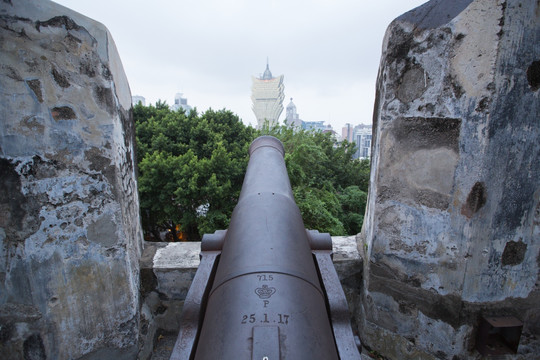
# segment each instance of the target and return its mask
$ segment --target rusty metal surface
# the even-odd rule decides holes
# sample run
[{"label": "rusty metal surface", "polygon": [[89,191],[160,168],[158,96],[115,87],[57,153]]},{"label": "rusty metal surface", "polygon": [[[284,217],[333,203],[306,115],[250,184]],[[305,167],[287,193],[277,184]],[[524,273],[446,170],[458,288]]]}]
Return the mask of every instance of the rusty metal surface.
[{"label": "rusty metal surface", "polygon": [[[271,358],[276,350],[269,349],[278,346],[281,360],[304,359],[339,359],[326,307],[326,302],[299,209],[295,203],[283,158],[284,153],[282,145],[276,138],[262,137],[255,140],[250,147],[250,158],[238,204],[233,212],[210,294],[194,359],[218,359],[251,360],[253,355]],[[275,334],[275,330],[267,329],[254,330],[254,327],[277,327],[279,334],[277,345],[275,336],[257,336],[257,346],[253,346],[253,332],[260,331]],[[258,354],[261,349],[268,349],[269,355]]]},{"label": "rusty metal surface", "polygon": [[330,250],[317,250],[313,251],[319,270],[328,302],[332,327],[340,360],[347,360],[360,359],[361,357],[355,342],[350,322],[351,315],[350,314],[347,301],[337,274],[332,261]]}]

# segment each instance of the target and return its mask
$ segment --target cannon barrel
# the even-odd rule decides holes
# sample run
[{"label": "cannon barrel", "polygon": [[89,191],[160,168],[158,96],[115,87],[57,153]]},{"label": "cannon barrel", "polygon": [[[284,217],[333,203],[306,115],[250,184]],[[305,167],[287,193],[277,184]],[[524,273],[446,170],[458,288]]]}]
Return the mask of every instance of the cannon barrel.
[{"label": "cannon barrel", "polygon": [[[293,195],[284,160],[284,149],[282,143],[274,137],[263,136],[258,138],[251,144],[249,152],[250,158],[238,203],[233,212],[228,230],[205,236],[202,242],[202,266],[205,252],[212,255],[217,264],[206,266],[205,285],[194,283],[201,280],[195,277],[193,287],[199,286],[200,301],[186,299],[188,311],[193,301],[196,313],[190,317],[197,323],[197,331],[190,329],[194,342],[187,347],[181,337],[186,335],[186,329],[181,330],[171,359],[255,359],[262,360],[359,358],[340,355],[336,343],[336,328],[332,326],[332,318],[329,307],[333,301],[328,299],[323,281],[328,271],[319,269],[314,251],[318,247],[326,247],[328,257],[331,252],[331,240],[329,235],[306,231]],[[342,294],[341,304],[345,301]]]}]

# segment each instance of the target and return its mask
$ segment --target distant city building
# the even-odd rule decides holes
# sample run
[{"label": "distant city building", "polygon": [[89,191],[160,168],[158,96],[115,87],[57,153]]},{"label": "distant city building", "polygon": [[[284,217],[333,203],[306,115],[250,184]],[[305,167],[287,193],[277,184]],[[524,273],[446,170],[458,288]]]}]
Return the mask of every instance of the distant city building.
[{"label": "distant city building", "polygon": [[349,142],[353,142],[354,129],[352,125],[349,123],[347,123],[342,129],[342,140],[346,140]]},{"label": "distant city building", "polygon": [[257,125],[260,129],[266,121],[271,126],[276,125],[283,110],[284,90],[284,86],[283,82],[284,76],[273,77],[267,61],[266,69],[261,77],[252,77],[253,83],[251,96],[253,105],[252,108],[257,120]]},{"label": "distant city building", "polygon": [[352,157],[363,159],[369,159],[371,155],[372,130],[372,125],[359,125],[354,127],[354,141],[356,145],[357,149],[356,154]]},{"label": "distant city building", "polygon": [[185,113],[189,114],[192,109],[192,107],[191,106],[187,104],[187,98],[183,98],[183,93],[177,93],[175,96],[174,104],[170,106],[171,109],[175,111],[180,109],[184,109]]},{"label": "distant city building", "polygon": [[285,121],[287,125],[291,125],[298,128],[302,128],[302,124],[303,122],[299,117],[296,106],[293,102],[293,98],[290,98],[290,103],[287,105],[286,110],[286,117]]},{"label": "distant city building", "polygon": [[132,96],[132,105],[134,106],[140,103],[144,106],[146,106],[145,103],[145,98],[143,96],[135,95],[136,96]]},{"label": "distant city building", "polygon": [[303,121],[302,124],[302,128],[306,130],[311,130],[322,131],[320,132],[327,130],[327,126],[324,123],[324,121]]},{"label": "distant city building", "polygon": [[331,125],[327,125],[325,129],[324,131],[323,129],[323,133],[330,133],[332,137],[333,137],[336,142],[336,143],[341,141],[341,136],[335,131],[333,129]]},{"label": "distant city building", "polygon": [[340,136],[333,129],[331,125],[325,125],[323,121],[304,121],[300,119],[297,110],[296,106],[293,102],[291,98],[289,103],[286,108],[286,117],[285,122],[287,125],[291,125],[299,129],[320,131],[325,133],[327,132],[332,134],[336,141],[340,141]]}]

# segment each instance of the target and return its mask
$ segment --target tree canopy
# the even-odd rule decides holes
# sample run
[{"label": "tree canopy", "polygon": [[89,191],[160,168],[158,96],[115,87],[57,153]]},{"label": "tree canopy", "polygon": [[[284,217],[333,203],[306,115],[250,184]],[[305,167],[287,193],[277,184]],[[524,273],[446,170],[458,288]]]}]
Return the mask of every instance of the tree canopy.
[{"label": "tree canopy", "polygon": [[154,106],[134,106],[134,117],[136,124],[137,152],[139,175],[139,187],[141,210],[145,232],[160,240],[159,229],[167,228],[173,240],[184,238],[188,240],[200,240],[201,234],[227,228],[229,219],[239,194],[248,160],[248,147],[254,136],[254,129],[243,125],[237,116],[226,110],[217,111],[209,110],[200,115],[193,109],[187,116],[183,110],[173,111],[164,103],[159,102]]},{"label": "tree canopy", "polygon": [[355,152],[355,145],[346,141],[337,142],[330,133],[325,133],[318,131],[309,131],[296,129],[290,126],[283,125],[262,129],[261,133],[275,136],[283,142],[286,154],[285,159],[296,202],[300,209],[306,228],[314,229],[334,235],[351,235],[360,232],[363,221],[366,203],[370,169],[369,160],[352,159]]},{"label": "tree canopy", "polygon": [[286,152],[285,159],[294,195],[301,212],[306,227],[335,235],[357,234],[360,230],[363,220],[369,176],[369,161],[353,160],[354,144],[346,142],[337,143],[330,134],[294,129],[288,126],[279,126],[257,130],[243,124],[237,116],[228,110],[215,111],[210,109],[199,116],[195,108],[188,115],[181,109],[176,111],[170,110],[166,103],[159,102],[154,106],[136,105],[133,110],[136,127],[140,204],[145,235],[148,240],[163,240],[162,234],[166,229],[168,240],[200,240],[203,233],[211,233],[218,229],[226,229],[240,192],[247,165],[249,144],[259,135],[266,134],[275,136],[283,142]]}]

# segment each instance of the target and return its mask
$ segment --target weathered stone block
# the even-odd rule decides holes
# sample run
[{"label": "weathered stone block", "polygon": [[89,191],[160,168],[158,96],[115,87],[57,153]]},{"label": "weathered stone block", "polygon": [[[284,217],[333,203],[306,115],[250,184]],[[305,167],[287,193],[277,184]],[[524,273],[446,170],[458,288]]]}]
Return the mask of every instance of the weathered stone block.
[{"label": "weathered stone block", "polygon": [[138,291],[139,287],[138,260],[143,246],[139,220],[133,147],[134,135],[129,87],[112,38],[103,25],[52,2],[51,1],[5,1],[0,4],[0,49],[2,60],[0,71],[0,289],[0,352],[8,358],[57,359],[80,359],[136,358],[139,321]]},{"label": "weathered stone block", "polygon": [[141,350],[139,354],[139,359],[147,359],[151,356],[157,334],[166,333],[176,336],[180,327],[180,318],[184,301],[200,262],[199,258],[200,250],[200,242],[163,243],[147,242],[141,261],[141,295],[142,305],[141,323],[142,323],[140,340]]},{"label": "weathered stone block", "polygon": [[540,308],[539,257],[540,159],[539,95],[537,78],[540,49],[540,4],[535,1],[462,0],[456,1],[433,0],[401,16],[390,25],[386,33],[378,79],[375,109],[371,183],[366,218],[360,239],[365,269],[363,293],[358,316],[363,342],[392,359],[419,358],[475,358],[475,333],[480,315],[515,316],[525,323],[517,357],[533,359],[540,351],[540,341],[537,334]]}]

